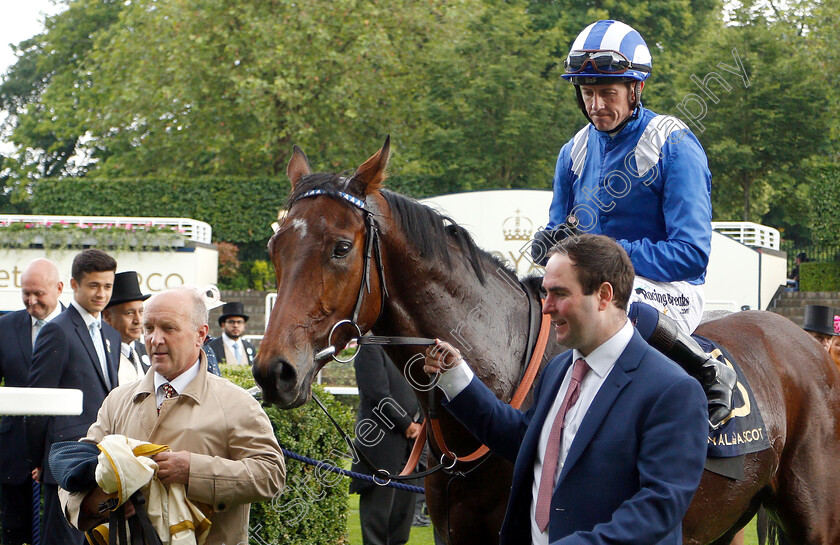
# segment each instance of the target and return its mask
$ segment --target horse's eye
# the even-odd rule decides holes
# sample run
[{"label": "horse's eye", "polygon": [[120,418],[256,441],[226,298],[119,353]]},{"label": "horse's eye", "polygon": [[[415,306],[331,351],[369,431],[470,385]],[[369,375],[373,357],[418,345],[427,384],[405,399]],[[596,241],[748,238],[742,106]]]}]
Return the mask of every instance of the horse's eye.
[{"label": "horse's eye", "polygon": [[333,257],[342,258],[346,256],[349,252],[353,245],[348,241],[340,241],[336,243],[333,252]]}]

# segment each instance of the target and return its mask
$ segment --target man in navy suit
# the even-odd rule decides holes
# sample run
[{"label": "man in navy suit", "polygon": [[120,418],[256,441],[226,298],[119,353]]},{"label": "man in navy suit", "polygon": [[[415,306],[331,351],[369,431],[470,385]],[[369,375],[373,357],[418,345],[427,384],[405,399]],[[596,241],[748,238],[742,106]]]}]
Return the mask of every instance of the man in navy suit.
[{"label": "man in navy suit", "polygon": [[429,373],[443,372],[438,381],[448,400],[446,407],[483,443],[515,464],[510,498],[501,532],[501,544],[585,543],[590,544],[681,545],[681,522],[702,476],[706,451],[708,426],[705,394],[699,384],[683,370],[645,342],[627,319],[626,311],[635,271],[625,251],[607,236],[583,235],[566,239],[553,248],[542,284],[546,293],[543,312],[550,315],[558,343],[572,349],[550,361],[535,388],[533,406],[523,413],[502,402],[474,375],[457,350],[443,341],[426,351],[425,370]]},{"label": "man in navy suit", "polygon": [[110,300],[113,289],[116,261],[106,253],[96,249],[86,249],[75,257],[72,266],[71,286],[75,295],[71,305],[54,320],[43,327],[35,344],[29,382],[31,387],[80,389],[83,393],[83,409],[81,415],[27,418],[26,432],[30,455],[36,468],[33,473],[44,485],[44,516],[41,542],[51,545],[82,545],[85,541],[83,533],[71,527],[64,517],[58,500],[57,483],[47,463],[50,447],[54,442],[73,441],[85,436],[108,392],[117,385],[121,337],[116,330],[101,320],[101,312]]},{"label": "man in navy suit", "polygon": [[[60,314],[62,307],[58,302],[63,286],[57,266],[47,259],[36,259],[28,264],[21,275],[22,300],[25,308],[0,317],[0,378],[9,387],[28,387],[29,373],[32,360],[32,349],[35,339],[44,325]],[[23,453],[27,453],[23,417],[4,416],[0,422],[0,512],[3,545],[19,545],[32,542],[32,484],[29,461]]]}]

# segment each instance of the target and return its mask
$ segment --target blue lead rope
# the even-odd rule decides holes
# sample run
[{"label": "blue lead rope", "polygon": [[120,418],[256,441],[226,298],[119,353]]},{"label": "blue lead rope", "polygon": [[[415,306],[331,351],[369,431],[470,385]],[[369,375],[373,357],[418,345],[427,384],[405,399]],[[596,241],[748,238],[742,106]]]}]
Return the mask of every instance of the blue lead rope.
[{"label": "blue lead rope", "polygon": [[40,545],[40,514],[41,494],[40,483],[32,479],[32,541],[33,545]]},{"label": "blue lead rope", "polygon": [[336,467],[321,461],[303,456],[281,447],[283,454],[288,457],[341,475],[375,483],[381,486],[387,486],[416,493],[421,494],[425,494],[424,488],[405,484],[397,482],[390,482],[386,484],[370,475],[351,471]]}]

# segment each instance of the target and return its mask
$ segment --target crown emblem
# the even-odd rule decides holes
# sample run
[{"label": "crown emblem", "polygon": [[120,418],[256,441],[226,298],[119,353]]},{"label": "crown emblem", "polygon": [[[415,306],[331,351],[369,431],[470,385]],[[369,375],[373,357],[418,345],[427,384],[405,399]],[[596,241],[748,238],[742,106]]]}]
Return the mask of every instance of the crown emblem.
[{"label": "crown emblem", "polygon": [[520,216],[521,210],[516,210],[515,215],[506,219],[503,223],[503,233],[505,241],[527,241],[531,239],[533,232],[533,223],[529,218]]}]

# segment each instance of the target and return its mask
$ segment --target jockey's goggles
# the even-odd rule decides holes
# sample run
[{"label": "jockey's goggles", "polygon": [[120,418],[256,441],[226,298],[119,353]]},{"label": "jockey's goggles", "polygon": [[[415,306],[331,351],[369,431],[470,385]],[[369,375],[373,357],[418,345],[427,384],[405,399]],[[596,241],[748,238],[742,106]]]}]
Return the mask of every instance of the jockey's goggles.
[{"label": "jockey's goggles", "polygon": [[564,62],[565,70],[567,74],[574,74],[582,72],[589,64],[596,72],[606,74],[621,74],[631,69],[643,72],[651,72],[651,68],[646,65],[631,62],[626,56],[619,52],[610,50],[578,50],[570,52]]}]

